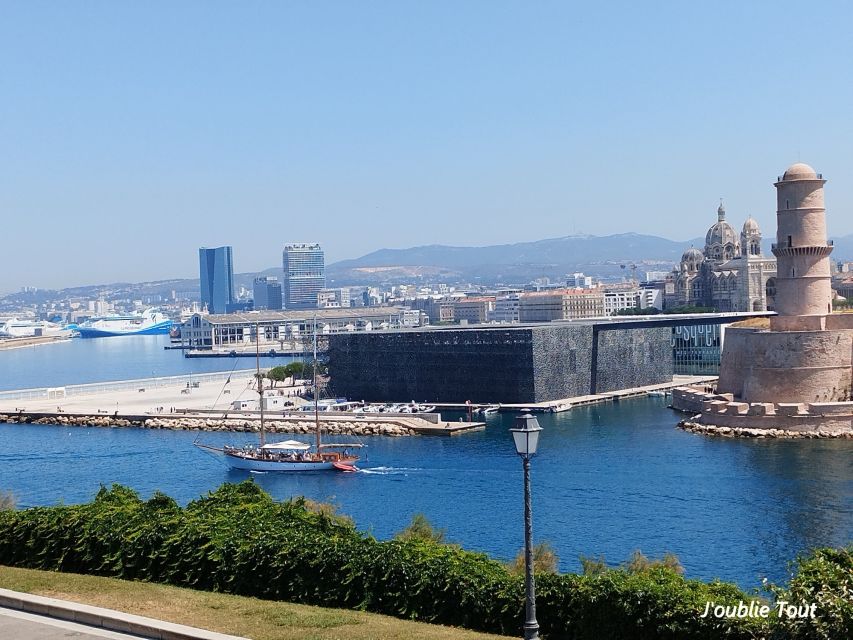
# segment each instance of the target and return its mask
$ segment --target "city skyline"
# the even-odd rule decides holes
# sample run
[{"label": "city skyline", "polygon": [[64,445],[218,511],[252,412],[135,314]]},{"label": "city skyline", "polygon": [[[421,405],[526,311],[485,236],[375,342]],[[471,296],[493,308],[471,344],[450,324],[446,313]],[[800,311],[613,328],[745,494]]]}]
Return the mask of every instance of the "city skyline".
[{"label": "city skyline", "polygon": [[308,237],[322,242],[330,264],[381,249],[434,244],[484,246],[575,234],[648,233],[683,242],[700,234],[721,195],[732,217],[753,216],[764,229],[775,227],[774,204],[766,191],[780,169],[802,158],[826,174],[835,186],[826,210],[830,236],[853,233],[853,163],[846,152],[853,142],[849,113],[853,95],[844,64],[853,54],[845,29],[852,12],[845,4],[826,3],[806,21],[792,22],[801,5],[776,3],[773,11],[733,3],[705,6],[611,4],[600,7],[475,3],[410,6],[382,3],[368,7],[259,4],[253,12],[192,2],[139,7],[102,4],[58,6],[22,4],[5,8],[0,43],[6,61],[0,137],[9,152],[0,159],[0,203],[6,235],[23,239],[6,250],[0,292],[26,285],[51,288],[87,283],[190,277],[195,270],[189,236],[195,246],[233,245],[242,273],[272,267],[282,244]]}]

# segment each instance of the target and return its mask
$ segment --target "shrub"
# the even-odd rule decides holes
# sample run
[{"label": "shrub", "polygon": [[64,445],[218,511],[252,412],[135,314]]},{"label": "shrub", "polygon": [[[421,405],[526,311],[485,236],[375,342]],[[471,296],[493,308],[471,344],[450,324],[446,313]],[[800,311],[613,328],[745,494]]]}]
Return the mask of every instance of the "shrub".
[{"label": "shrub", "polygon": [[446,540],[446,532],[442,529],[435,529],[423,513],[415,513],[409,525],[401,531],[397,533],[395,537],[399,540],[429,542],[437,544],[444,544]]},{"label": "shrub", "polygon": [[[436,544],[435,529],[416,517],[409,529],[433,534],[381,542],[360,532],[329,508],[313,509],[303,498],[278,504],[251,481],[227,484],[182,508],[169,497],[158,493],[145,502],[126,487],[102,488],[89,504],[0,511],[0,564],[137,579],[264,598],[335,607],[344,607],[516,636],[523,620],[523,579],[486,555],[462,550],[454,545]],[[549,640],[731,639],[751,640],[775,634],[811,640],[847,637],[853,615],[849,603],[851,563],[849,550],[823,550],[799,561],[800,573],[790,582],[790,599],[804,599],[813,593],[820,600],[819,619],[794,625],[762,620],[699,618],[709,600],[725,606],[751,599],[735,585],[686,579],[666,563],[646,560],[638,570],[630,571],[630,563],[617,569],[591,571],[591,575],[540,573],[537,577],[537,612],[544,636]]]},{"label": "shrub", "polygon": [[798,640],[836,640],[842,638],[853,638],[853,544],[844,549],[819,549],[806,556],[800,556],[796,561],[797,571],[786,588],[772,586],[768,589],[775,594],[777,603],[784,601],[793,605],[816,604],[817,619],[792,619],[781,616],[773,638],[790,638]]},{"label": "shrub", "polygon": [[10,492],[0,490],[0,510],[11,510],[15,509],[17,501],[14,494]]},{"label": "shrub", "polygon": [[[532,551],[534,574],[549,573],[556,573],[558,568],[559,558],[551,545],[547,540],[533,545]],[[522,549],[508,566],[508,570],[515,575],[525,575],[525,564],[524,549]]]}]

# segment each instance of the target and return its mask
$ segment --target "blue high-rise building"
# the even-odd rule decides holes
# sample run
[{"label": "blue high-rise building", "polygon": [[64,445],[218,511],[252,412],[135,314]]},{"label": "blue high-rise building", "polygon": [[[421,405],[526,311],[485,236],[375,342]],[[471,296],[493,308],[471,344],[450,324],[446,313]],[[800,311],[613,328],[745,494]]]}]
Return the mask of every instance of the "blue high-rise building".
[{"label": "blue high-rise building", "polygon": [[209,313],[226,313],[229,307],[234,301],[233,266],[231,245],[215,248],[199,248],[200,287],[202,304],[206,305]]},{"label": "blue high-rise building", "polygon": [[289,244],[284,247],[283,253],[284,289],[284,305],[286,309],[300,309],[317,308],[318,294],[325,286],[324,253],[319,244]]}]

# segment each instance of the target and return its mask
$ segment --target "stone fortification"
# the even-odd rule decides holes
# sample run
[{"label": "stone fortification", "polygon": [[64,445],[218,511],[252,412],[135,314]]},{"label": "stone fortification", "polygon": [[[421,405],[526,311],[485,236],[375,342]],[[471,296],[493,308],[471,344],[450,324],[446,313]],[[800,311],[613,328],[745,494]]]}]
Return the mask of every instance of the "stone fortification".
[{"label": "stone fortification", "polygon": [[749,403],[737,401],[731,393],[708,392],[704,389],[684,387],[673,390],[672,407],[693,415],[678,425],[684,429],[698,433],[727,436],[795,438],[810,437],[853,438],[853,402],[815,402],[807,403],[785,402],[757,402]]},{"label": "stone fortification", "polygon": [[778,331],[731,327],[726,332],[725,345],[721,359],[718,392],[731,394],[745,402],[843,402],[851,399],[851,375],[853,371],[853,330],[795,331]]},{"label": "stone fortification", "polygon": [[732,327],[726,332],[716,396],[697,389],[679,392],[673,407],[696,412],[697,417],[689,423],[707,432],[714,429],[779,430],[794,434],[853,434],[853,315],[833,314],[829,256],[833,247],[827,240],[823,189],[826,180],[807,165],[798,163],[791,166],[775,184],[777,191],[777,240],[772,249],[777,258],[776,315],[770,318],[768,328]]}]

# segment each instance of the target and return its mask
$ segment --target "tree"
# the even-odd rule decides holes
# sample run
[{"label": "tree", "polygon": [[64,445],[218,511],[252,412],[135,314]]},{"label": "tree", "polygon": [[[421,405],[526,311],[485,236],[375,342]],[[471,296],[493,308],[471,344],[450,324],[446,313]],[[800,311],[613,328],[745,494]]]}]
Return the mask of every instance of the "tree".
[{"label": "tree", "polygon": [[[544,541],[534,545],[532,549],[534,573],[557,573],[559,559],[555,551],[549,542]],[[524,549],[522,549],[511,563],[508,564],[508,570],[514,574],[523,574],[525,571],[525,564]]]},{"label": "tree", "polygon": [[266,377],[272,381],[274,387],[276,382],[282,382],[289,377],[291,377],[288,373],[286,366],[276,366],[271,369],[266,373]]},{"label": "tree", "polygon": [[412,516],[410,524],[404,529],[396,534],[396,539],[407,541],[414,541],[429,542],[437,544],[445,544],[445,530],[441,529],[437,529],[431,524],[423,513],[417,513]]},{"label": "tree", "polygon": [[16,499],[13,493],[6,491],[0,491],[0,511],[7,510],[11,510],[15,509],[16,505]]}]

